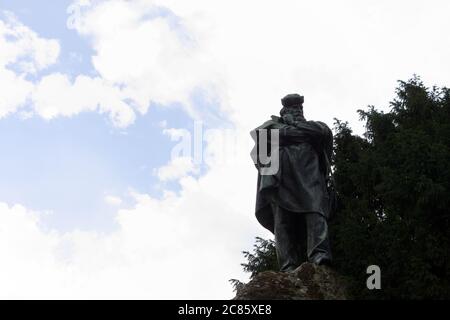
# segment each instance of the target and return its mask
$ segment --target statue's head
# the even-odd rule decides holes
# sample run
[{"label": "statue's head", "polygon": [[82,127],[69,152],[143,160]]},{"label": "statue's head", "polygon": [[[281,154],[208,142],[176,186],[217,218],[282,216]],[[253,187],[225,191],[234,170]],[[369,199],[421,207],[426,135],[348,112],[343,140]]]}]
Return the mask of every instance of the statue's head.
[{"label": "statue's head", "polygon": [[298,107],[302,108],[303,106],[304,100],[304,96],[300,96],[299,94],[289,94],[282,98],[281,101],[283,106],[286,107]]},{"label": "statue's head", "polygon": [[288,124],[293,125],[300,121],[305,121],[303,114],[303,109],[304,97],[297,94],[289,94],[282,98],[281,100],[283,107],[280,112],[281,117],[283,118],[284,122]]}]

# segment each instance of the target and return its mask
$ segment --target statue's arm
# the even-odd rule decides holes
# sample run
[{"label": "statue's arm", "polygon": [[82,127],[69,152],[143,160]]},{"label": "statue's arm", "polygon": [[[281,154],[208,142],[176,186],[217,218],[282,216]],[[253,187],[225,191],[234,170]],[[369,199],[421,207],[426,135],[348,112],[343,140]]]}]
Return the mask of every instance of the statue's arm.
[{"label": "statue's arm", "polygon": [[328,128],[324,123],[324,126],[314,121],[309,121],[305,122],[299,123],[295,126],[283,126],[280,130],[280,139],[284,139],[290,142],[297,142],[299,143],[307,141],[311,143],[315,146],[319,148],[323,148],[324,142],[326,139],[327,133],[326,129]]},{"label": "statue's arm", "polygon": [[322,133],[323,136],[322,145],[324,149],[329,161],[331,162],[332,153],[333,149],[333,134],[331,130],[325,123],[318,121],[317,122],[321,127],[323,132]]}]

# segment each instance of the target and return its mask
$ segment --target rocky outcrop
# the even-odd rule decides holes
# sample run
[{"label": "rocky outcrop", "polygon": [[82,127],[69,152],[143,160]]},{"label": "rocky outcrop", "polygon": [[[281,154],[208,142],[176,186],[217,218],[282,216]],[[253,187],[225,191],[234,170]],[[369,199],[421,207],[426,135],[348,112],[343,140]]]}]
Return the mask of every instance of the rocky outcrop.
[{"label": "rocky outcrop", "polygon": [[309,263],[304,263],[293,272],[278,272],[268,271],[257,274],[249,283],[236,286],[237,292],[236,296],[233,300],[344,300],[349,299],[346,290],[346,280],[335,271],[329,267],[325,266],[319,266]]}]

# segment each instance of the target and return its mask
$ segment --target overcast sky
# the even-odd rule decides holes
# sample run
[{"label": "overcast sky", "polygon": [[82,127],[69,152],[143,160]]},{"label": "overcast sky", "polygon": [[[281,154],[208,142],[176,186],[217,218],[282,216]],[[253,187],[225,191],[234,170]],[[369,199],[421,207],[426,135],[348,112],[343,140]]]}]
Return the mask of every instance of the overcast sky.
[{"label": "overcast sky", "polygon": [[308,119],[325,121],[331,128],[335,117],[349,122],[358,134],[364,132],[355,110],[372,105],[387,111],[398,81],[406,80],[418,73],[428,86],[450,86],[450,4],[449,0],[405,1],[315,1],[107,0],[103,1],[1,0],[0,9],[0,298],[135,298],[164,299],[229,298],[233,295],[228,279],[248,277],[241,271],[242,250],[250,250],[255,236],[270,237],[254,218],[256,172],[249,156],[251,145],[249,131],[280,110],[280,100],[285,94],[297,92],[305,96],[305,115]]}]

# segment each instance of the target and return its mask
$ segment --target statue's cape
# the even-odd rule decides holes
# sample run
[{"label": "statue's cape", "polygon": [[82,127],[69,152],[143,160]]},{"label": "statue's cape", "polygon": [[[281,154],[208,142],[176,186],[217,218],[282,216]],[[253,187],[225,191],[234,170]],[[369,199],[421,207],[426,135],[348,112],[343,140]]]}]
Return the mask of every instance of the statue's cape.
[{"label": "statue's cape", "polygon": [[261,133],[258,129],[279,129],[279,169],[275,175],[261,175],[261,165],[257,164],[258,174],[255,214],[262,226],[273,232],[273,215],[271,202],[290,211],[299,213],[316,212],[330,218],[330,202],[326,182],[331,172],[330,163],[333,140],[332,132],[325,123],[317,121],[305,121],[297,122],[294,126],[286,124],[280,117],[272,116],[272,119],[266,122],[252,131],[252,136],[258,141]]}]

